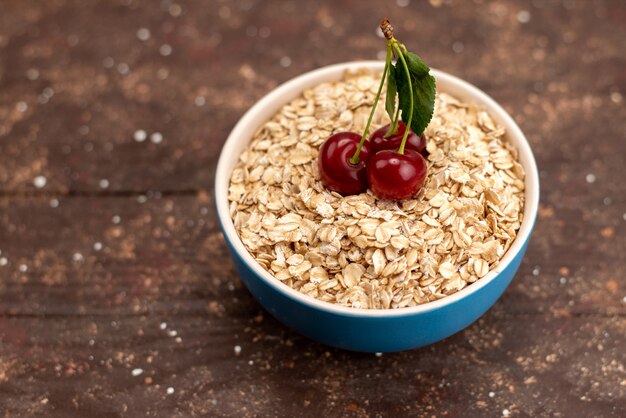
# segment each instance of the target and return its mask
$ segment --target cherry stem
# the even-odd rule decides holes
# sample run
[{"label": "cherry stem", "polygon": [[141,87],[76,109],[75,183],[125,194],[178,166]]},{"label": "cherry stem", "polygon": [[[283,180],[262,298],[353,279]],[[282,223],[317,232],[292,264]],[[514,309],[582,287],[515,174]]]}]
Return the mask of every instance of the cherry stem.
[{"label": "cherry stem", "polygon": [[406,124],[407,126],[404,133],[401,144],[398,150],[398,154],[403,154],[410,129],[411,125],[414,107],[413,92],[412,84],[410,74],[407,63],[399,46],[397,41],[393,38],[388,41],[396,51],[399,60],[401,61],[406,74],[409,91],[409,97],[410,101],[409,110],[409,116]]},{"label": "cherry stem", "polygon": [[389,69],[391,60],[392,52],[390,47],[388,47],[387,52],[384,69],[378,89],[370,114],[365,128],[360,142],[359,143],[355,152],[352,156],[349,161],[351,164],[355,165],[359,163],[359,155],[363,145],[367,137],[369,130],[377,105],[379,101],[383,86],[385,84],[387,73]]}]

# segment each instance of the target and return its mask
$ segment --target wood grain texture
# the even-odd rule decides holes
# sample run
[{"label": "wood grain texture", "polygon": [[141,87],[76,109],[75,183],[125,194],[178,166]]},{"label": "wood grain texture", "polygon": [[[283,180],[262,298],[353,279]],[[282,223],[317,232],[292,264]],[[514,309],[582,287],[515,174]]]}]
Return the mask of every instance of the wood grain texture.
[{"label": "wood grain texture", "polygon": [[[0,417],[354,416],[359,417],[413,416],[620,417],[626,415],[626,171],[626,7],[622,1],[471,1],[392,2],[339,0],[318,2],[274,1],[161,2],[52,0],[43,2],[0,2]],[[375,34],[379,17],[390,17],[399,38],[418,51],[429,63],[478,85],[510,111],[531,141],[541,172],[542,193],[539,219],[521,270],[499,302],[474,325],[447,340],[423,349],[380,356],[350,353],[322,346],[291,332],[264,312],[239,281],[219,231],[212,198],[214,171],[219,151],[232,126],[249,106],[279,83],[318,66],[355,59],[376,59],[385,43]],[[140,143],[133,138],[136,130],[145,130],[148,138]],[[138,29],[147,27],[151,37],[140,41]],[[35,187],[36,177],[45,176],[45,187]],[[154,132],[163,134],[163,142],[150,141]]]}]

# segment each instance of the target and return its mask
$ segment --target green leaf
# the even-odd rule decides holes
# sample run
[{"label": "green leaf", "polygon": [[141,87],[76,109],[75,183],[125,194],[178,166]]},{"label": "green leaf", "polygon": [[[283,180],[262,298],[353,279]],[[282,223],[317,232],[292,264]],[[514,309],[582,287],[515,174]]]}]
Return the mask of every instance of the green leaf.
[{"label": "green leaf", "polygon": [[[409,68],[410,81],[413,92],[413,114],[411,122],[411,129],[418,135],[422,134],[432,118],[434,109],[435,93],[435,78],[429,74],[429,69],[416,54],[408,52],[403,54]],[[395,67],[395,75],[402,120],[407,124],[410,114],[410,98],[409,81],[402,62],[398,61]]]},{"label": "green leaf", "polygon": [[412,52],[408,51],[403,54],[407,62],[408,67],[410,71],[418,77],[423,77],[429,74],[430,69],[429,68],[418,55]]},{"label": "green leaf", "polygon": [[385,108],[389,116],[390,120],[394,120],[397,89],[395,75],[395,70],[394,65],[390,63],[387,80],[387,88],[386,95]]}]

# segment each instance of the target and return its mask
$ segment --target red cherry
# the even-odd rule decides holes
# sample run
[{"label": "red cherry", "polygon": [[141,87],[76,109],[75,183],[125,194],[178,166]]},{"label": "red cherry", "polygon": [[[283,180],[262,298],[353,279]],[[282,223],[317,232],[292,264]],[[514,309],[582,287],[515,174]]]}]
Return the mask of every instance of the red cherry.
[{"label": "red cherry", "polygon": [[[384,137],[390,126],[389,124],[382,127],[377,130],[371,135],[369,140],[371,144],[371,151],[375,153],[382,150],[392,150],[397,151],[401,145],[402,139],[406,129],[405,123],[399,120],[397,132],[389,137]],[[405,145],[405,149],[412,149],[425,156],[426,154],[426,139],[424,135],[418,136],[411,129],[407,137],[407,141]]]},{"label": "red cherry", "polygon": [[400,200],[414,197],[424,184],[427,172],[427,166],[426,161],[421,154],[412,149],[405,149],[404,154],[400,154],[395,151],[389,150],[383,150],[376,153],[368,160],[367,169],[367,178],[371,189],[374,194],[381,199]]},{"label": "red cherry", "polygon": [[319,171],[322,182],[326,188],[344,195],[358,194],[366,191],[368,186],[367,182],[366,167],[365,163],[370,155],[370,149],[369,144],[366,140],[361,149],[359,156],[359,162],[356,164],[351,164],[350,159],[356,150],[362,136],[353,132],[339,132],[329,137],[320,148],[318,162]]}]

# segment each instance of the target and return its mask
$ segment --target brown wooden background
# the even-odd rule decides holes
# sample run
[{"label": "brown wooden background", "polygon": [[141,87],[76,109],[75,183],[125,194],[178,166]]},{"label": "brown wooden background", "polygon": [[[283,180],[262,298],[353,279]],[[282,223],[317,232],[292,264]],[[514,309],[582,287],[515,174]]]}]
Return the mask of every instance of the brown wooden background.
[{"label": "brown wooden background", "polygon": [[[626,416],[626,105],[626,3],[620,0],[446,1],[271,1],[1,0],[0,9],[0,416],[97,417],[271,416],[616,417]],[[378,20],[386,15],[395,23],[397,36],[436,67],[464,78],[488,92],[511,112],[531,141],[541,171],[542,206],[527,256],[511,287],[491,311],[463,332],[428,348],[378,357],[330,349],[295,334],[264,313],[239,282],[217,226],[212,195],[215,163],[228,132],[247,108],[280,82],[319,66],[348,60],[377,58],[385,46],[376,33]],[[145,129],[147,138],[139,143],[133,135]]]}]

